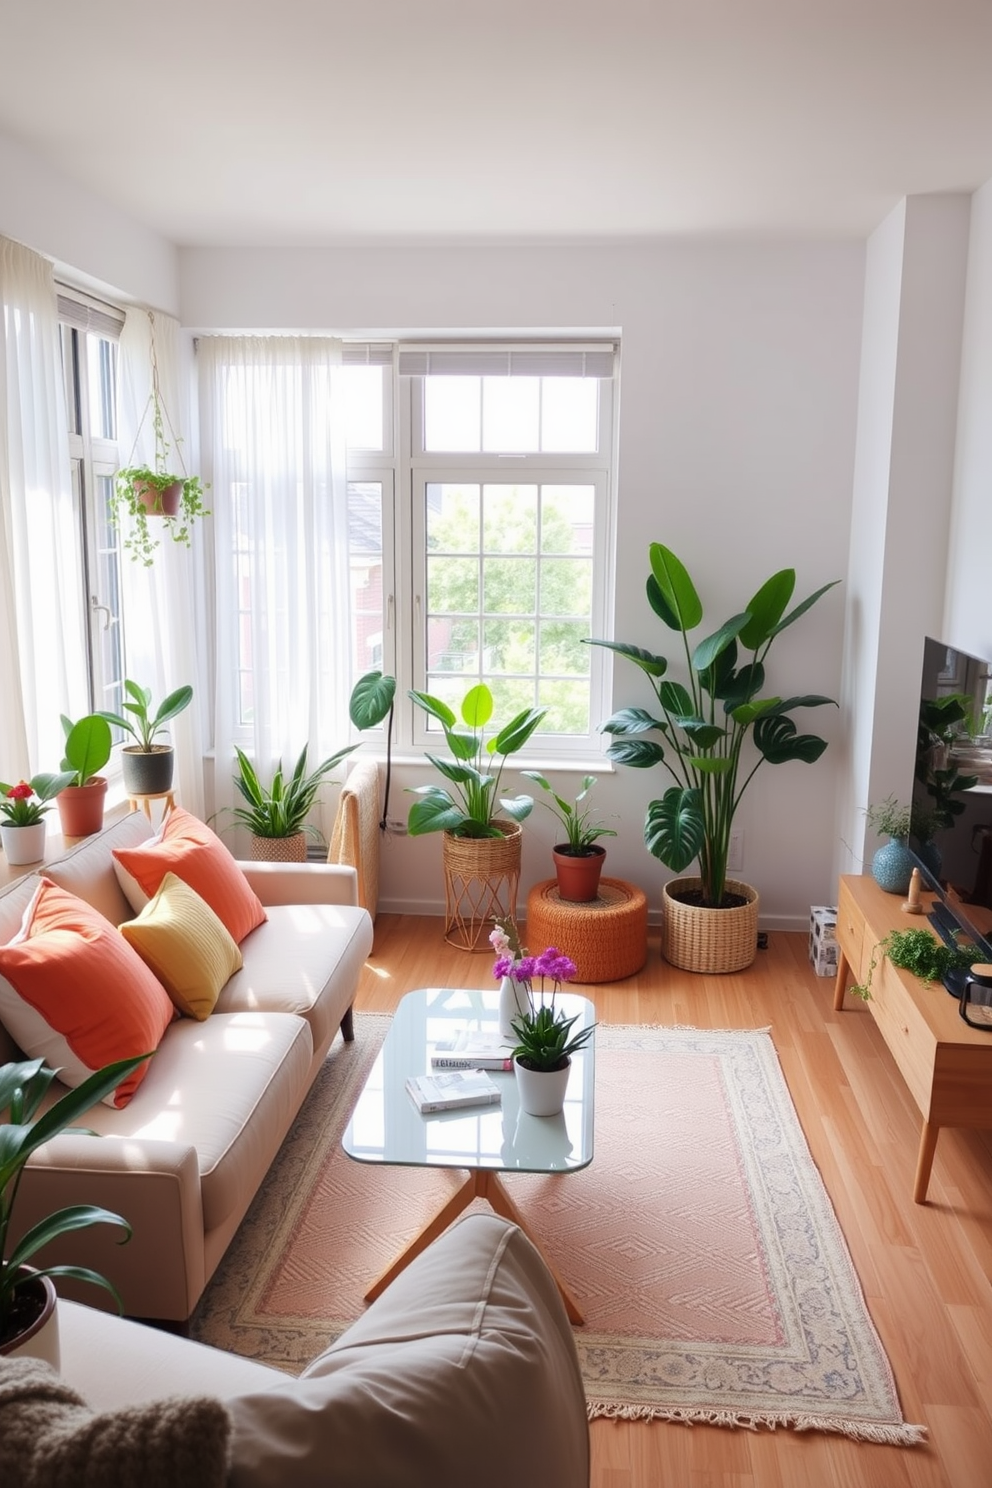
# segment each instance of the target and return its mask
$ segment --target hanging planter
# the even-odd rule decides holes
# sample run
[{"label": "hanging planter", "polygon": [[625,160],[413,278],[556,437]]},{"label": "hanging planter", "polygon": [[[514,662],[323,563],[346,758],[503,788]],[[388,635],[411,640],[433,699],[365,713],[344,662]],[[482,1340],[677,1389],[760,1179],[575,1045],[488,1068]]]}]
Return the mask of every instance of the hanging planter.
[{"label": "hanging planter", "polygon": [[151,412],[154,440],[154,466],[128,464],[117,473],[114,492],[109,503],[112,520],[123,530],[123,547],[135,561],[150,567],[161,539],[152,524],[163,525],[173,540],[188,547],[191,543],[190,528],[196,519],[211,515],[204,503],[205,487],[200,477],[187,475],[181,454],[181,438],[176,435],[161,393],[154,335],[154,315],[148,312],[152,328],[151,349],[152,389],[136,434],[130,458],[134,456],[145,420]]}]

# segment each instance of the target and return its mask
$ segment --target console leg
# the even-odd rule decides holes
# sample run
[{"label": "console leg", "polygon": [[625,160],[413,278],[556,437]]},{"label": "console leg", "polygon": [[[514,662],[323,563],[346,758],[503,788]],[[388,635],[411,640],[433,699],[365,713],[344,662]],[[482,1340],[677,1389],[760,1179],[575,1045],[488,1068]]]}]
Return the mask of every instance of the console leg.
[{"label": "console leg", "polygon": [[935,1150],[940,1128],[937,1124],[925,1121],[923,1125],[919,1149],[913,1196],[916,1203],[921,1204],[925,1203]]},{"label": "console leg", "polygon": [[838,966],[835,983],[833,1006],[835,1011],[843,1010],[845,996],[850,968],[842,950],[838,952]]}]

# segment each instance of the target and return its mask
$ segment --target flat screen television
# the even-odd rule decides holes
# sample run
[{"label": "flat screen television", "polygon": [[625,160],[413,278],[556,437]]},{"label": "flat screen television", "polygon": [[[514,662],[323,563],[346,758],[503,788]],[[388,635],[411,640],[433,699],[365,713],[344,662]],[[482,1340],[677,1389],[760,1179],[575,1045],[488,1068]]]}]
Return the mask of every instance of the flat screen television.
[{"label": "flat screen television", "polygon": [[[963,935],[974,941],[980,953],[975,960],[992,961],[992,663],[926,637],[923,658],[912,799],[910,849],[926,884],[937,895],[929,918],[935,929],[947,943],[960,943]],[[965,973],[949,973],[945,981],[949,991],[958,996]]]}]

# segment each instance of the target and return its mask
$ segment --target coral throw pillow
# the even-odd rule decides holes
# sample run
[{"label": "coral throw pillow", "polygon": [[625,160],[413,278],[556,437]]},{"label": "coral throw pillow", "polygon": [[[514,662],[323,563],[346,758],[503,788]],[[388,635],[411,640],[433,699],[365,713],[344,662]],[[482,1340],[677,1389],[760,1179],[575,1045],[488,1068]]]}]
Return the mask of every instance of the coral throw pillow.
[{"label": "coral throw pillow", "polygon": [[120,924],[120,932],[162,983],[179,1012],[202,1021],[212,1012],[222,987],[243,964],[240,949],[212,908],[181,879],[171,872],[166,874],[157,892],[136,919]]},{"label": "coral throw pillow", "polygon": [[173,872],[208,904],[238,944],[267,918],[264,908],[228,849],[210,828],[182,808],[177,807],[170,812],[157,836],[133,848],[113,850],[122,889],[137,914],[158,890],[167,872]]},{"label": "coral throw pillow", "polygon": [[[0,949],[0,1019],[28,1058],[43,1058],[66,1086],[77,1087],[94,1071],[116,1061],[156,1050],[175,1010],[163,986],[113,925],[89,905],[43,876],[25,913],[19,933]],[[148,1069],[147,1061],[130,1074],[104,1101],[119,1108],[128,1103]]]}]

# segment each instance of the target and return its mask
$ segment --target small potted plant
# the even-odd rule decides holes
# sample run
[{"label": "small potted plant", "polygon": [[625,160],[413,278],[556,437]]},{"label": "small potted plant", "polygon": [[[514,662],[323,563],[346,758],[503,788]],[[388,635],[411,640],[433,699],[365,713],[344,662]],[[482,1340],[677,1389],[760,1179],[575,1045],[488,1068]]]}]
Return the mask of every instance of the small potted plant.
[{"label": "small potted plant", "polygon": [[[571,1056],[583,1047],[593,1035],[595,1023],[572,1032],[581,1014],[568,1015],[556,1002],[563,981],[572,980],[576,970],[574,963],[555,948],[550,946],[538,957],[518,956],[508,953],[498,957],[492,971],[497,979],[511,978],[526,1000],[526,1007],[512,1021],[514,1068],[521,1107],[527,1114],[538,1116],[557,1115],[563,1108],[571,1065]],[[536,1001],[532,985],[536,976],[541,978],[541,991]],[[545,999],[545,984],[551,982],[551,999]],[[499,927],[506,933],[504,920]]]},{"label": "small potted plant", "polygon": [[97,714],[89,714],[75,723],[63,714],[61,719],[65,737],[65,756],[62,762],[62,770],[72,772],[72,781],[58,794],[57,801],[63,835],[68,838],[88,836],[101,830],[103,824],[104,806],[108,783],[106,778],[99,773],[109,761],[112,749],[111,726]]},{"label": "small potted plant", "polygon": [[0,839],[9,864],[13,866],[24,866],[44,860],[46,832],[45,814],[50,808],[50,802],[74,779],[71,772],[55,773],[39,773],[30,780],[12,784],[0,782]]},{"label": "small potted plant", "polygon": [[238,768],[233,783],[248,805],[233,808],[233,817],[252,832],[251,855],[253,860],[305,861],[307,853],[307,833],[319,837],[317,830],[306,821],[321,785],[333,769],[359,746],[348,745],[326,759],[311,771],[307,771],[308,745],[305,745],[290,776],[284,776],[281,760],[269,785],[263,785],[250,759],[239,747],[235,746]]},{"label": "small potted plant", "polygon": [[108,1280],[90,1269],[67,1265],[49,1265],[36,1270],[27,1264],[42,1247],[72,1232],[97,1224],[116,1225],[125,1231],[124,1240],[130,1238],[131,1227],[121,1216],[95,1205],[75,1205],[53,1212],[14,1241],[12,1216],[21,1175],[32,1153],[52,1138],[73,1128],[73,1123],[114,1088],[149,1056],[144,1055],[107,1065],[38,1114],[57,1074],[39,1059],[0,1066],[0,1202],[0,1355],[24,1354],[46,1358],[58,1368],[56,1298],[51,1276],[64,1276],[102,1286],[112,1294],[121,1311],[119,1294]]},{"label": "small potted plant", "polygon": [[[424,692],[409,691],[412,701],[440,723],[452,757],[449,761],[428,753],[426,757],[453,789],[431,784],[411,789],[420,799],[409,809],[408,832],[412,836],[442,831],[447,908],[445,934],[447,941],[471,952],[482,948],[492,909],[512,914],[521,861],[521,823],[531,812],[535,801],[528,795],[509,797],[499,794],[507,757],[525,745],[544,719],[547,709],[524,709],[490,738],[485,735],[494,711],[493,695],[485,682],[472,685],[461,704],[460,719],[444,701]],[[490,914],[479,913],[479,905],[486,904]]]},{"label": "small potted plant", "polygon": [[124,746],[121,753],[124,784],[130,796],[165,794],[171,789],[174,769],[174,750],[172,745],[154,742],[164,730],[165,724],[189,706],[193,695],[191,686],[185,685],[168,694],[156,711],[152,712],[151,692],[130,679],[125,679],[124,687],[127,698],[122,705],[124,713],[99,710],[97,717],[131,735],[136,743]]},{"label": "small potted plant", "polygon": [[586,774],[572,804],[556,793],[547,778],[541,772],[524,770],[521,774],[537,783],[553,800],[544,803],[560,822],[565,830],[565,840],[553,846],[553,855],[560,898],[570,902],[589,902],[597,897],[600,878],[605,857],[605,849],[597,845],[598,839],[605,836],[616,836],[617,832],[593,820],[591,805],[583,806],[597,778]]}]

